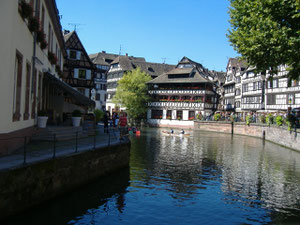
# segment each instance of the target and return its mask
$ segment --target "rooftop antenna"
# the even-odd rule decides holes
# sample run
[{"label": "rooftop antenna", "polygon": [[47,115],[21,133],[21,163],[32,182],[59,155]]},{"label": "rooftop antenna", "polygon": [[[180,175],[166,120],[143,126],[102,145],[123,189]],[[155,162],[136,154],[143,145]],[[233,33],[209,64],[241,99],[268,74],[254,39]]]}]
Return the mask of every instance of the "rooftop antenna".
[{"label": "rooftop antenna", "polygon": [[120,43],[119,55],[123,54],[122,53],[122,45]]},{"label": "rooftop antenna", "polygon": [[74,29],[72,30],[76,31],[77,29],[77,27],[85,25],[86,24],[74,23],[68,23],[68,25],[73,26],[74,26]]},{"label": "rooftop antenna", "polygon": [[163,60],[163,64],[165,64],[166,60],[170,58],[163,57],[162,60]]}]

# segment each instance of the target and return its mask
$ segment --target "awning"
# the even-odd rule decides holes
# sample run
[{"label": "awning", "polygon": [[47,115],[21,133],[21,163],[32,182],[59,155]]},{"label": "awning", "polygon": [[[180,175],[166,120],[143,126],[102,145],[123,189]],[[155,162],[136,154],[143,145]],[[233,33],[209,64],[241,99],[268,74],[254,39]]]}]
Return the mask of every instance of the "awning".
[{"label": "awning", "polygon": [[44,74],[44,78],[47,79],[50,84],[56,85],[56,86],[64,91],[74,99],[78,104],[86,106],[95,106],[95,102],[79,92],[68,84],[61,80],[57,78],[53,75],[48,72],[45,72]]}]

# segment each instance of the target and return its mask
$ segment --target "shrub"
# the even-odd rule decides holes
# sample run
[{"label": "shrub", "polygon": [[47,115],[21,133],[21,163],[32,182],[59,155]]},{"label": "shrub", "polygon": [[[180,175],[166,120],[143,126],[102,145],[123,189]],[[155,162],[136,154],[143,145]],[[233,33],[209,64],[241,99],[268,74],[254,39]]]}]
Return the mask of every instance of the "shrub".
[{"label": "shrub", "polygon": [[33,10],[30,4],[27,3],[23,0],[20,3],[20,13],[23,19],[26,19],[30,17],[31,15],[32,17],[33,11]]},{"label": "shrub", "polygon": [[249,126],[252,121],[252,116],[251,115],[247,115],[246,118],[246,124]]},{"label": "shrub", "polygon": [[219,121],[221,117],[222,116],[218,113],[214,115],[214,121]]},{"label": "shrub", "polygon": [[103,112],[103,111],[99,109],[95,109],[94,112],[95,118],[97,123],[101,121],[103,118],[105,114],[105,112]]},{"label": "shrub", "polygon": [[72,117],[81,117],[82,114],[80,110],[74,110],[72,113]]},{"label": "shrub", "polygon": [[281,117],[280,115],[276,117],[276,123],[278,126],[282,126],[283,124],[283,120],[284,122],[282,115]]}]

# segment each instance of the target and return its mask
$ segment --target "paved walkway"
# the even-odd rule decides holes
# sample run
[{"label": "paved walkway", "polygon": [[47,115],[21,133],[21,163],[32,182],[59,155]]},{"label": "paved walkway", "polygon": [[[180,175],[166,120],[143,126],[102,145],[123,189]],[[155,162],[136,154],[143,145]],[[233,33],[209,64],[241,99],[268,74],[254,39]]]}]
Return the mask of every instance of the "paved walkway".
[{"label": "paved walkway", "polygon": [[[27,164],[30,164],[49,159],[56,157],[64,156],[80,152],[92,150],[108,146],[116,145],[128,141],[128,139],[120,141],[119,138],[119,131],[113,128],[109,128],[109,134],[105,133],[102,125],[97,127],[97,133],[95,137],[91,136],[84,138],[78,139],[76,144],[75,138],[74,140],[57,141],[54,145],[54,141],[33,141],[26,145],[26,153],[24,157],[24,148],[20,149],[11,155],[0,157],[0,171],[18,167],[22,167]],[[25,164],[24,163],[24,159],[25,157]]]}]

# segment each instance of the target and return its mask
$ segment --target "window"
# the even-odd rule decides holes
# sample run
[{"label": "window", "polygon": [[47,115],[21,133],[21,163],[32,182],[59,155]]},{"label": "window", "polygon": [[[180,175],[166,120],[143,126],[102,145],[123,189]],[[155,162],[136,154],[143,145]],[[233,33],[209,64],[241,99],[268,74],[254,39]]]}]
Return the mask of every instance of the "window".
[{"label": "window", "polygon": [[178,110],[177,112],[176,110],[176,118],[177,120],[181,120],[182,119],[183,111],[182,110]]},{"label": "window", "polygon": [[75,50],[71,50],[70,49],[69,54],[70,59],[77,59],[77,52]]},{"label": "window", "polygon": [[289,106],[290,104],[294,104],[294,94],[288,94],[288,102]]},{"label": "window", "polygon": [[79,69],[78,76],[80,79],[86,79],[86,70]]},{"label": "window", "polygon": [[259,81],[257,83],[257,89],[260,90],[262,89],[262,83],[263,82]]},{"label": "window", "polygon": [[241,106],[241,105],[240,101],[236,101],[235,103],[235,107],[238,108],[242,107]]},{"label": "window", "polygon": [[236,81],[237,83],[241,83],[241,77],[239,75],[237,78],[236,76]]},{"label": "window", "polygon": [[96,94],[96,100],[100,101],[99,100],[101,99],[101,95],[100,94]]},{"label": "window", "polygon": [[257,83],[255,81],[253,84],[253,91],[256,91],[257,87]]},{"label": "window", "polygon": [[274,79],[273,82],[272,86],[273,84],[273,88],[277,88],[278,86],[278,79]]},{"label": "window", "polygon": [[14,90],[14,95],[13,114],[13,121],[19,121],[20,119],[21,113],[20,115],[21,97],[22,78],[22,66],[23,58],[22,54],[18,51],[16,53],[15,64],[14,79],[15,77]]},{"label": "window", "polygon": [[195,111],[189,111],[189,115],[188,119],[190,120],[194,120],[195,118]]},{"label": "window", "polygon": [[237,96],[241,94],[241,93],[240,89],[236,89],[236,94],[234,95],[238,95]]},{"label": "window", "polygon": [[151,118],[154,119],[162,119],[163,114],[163,110],[152,110],[151,113]]},{"label": "window", "polygon": [[172,119],[172,110],[167,110],[166,120],[167,119]]},{"label": "window", "polygon": [[116,63],[114,64],[112,64],[112,68],[118,68],[118,65],[120,64]]},{"label": "window", "polygon": [[42,12],[41,25],[41,30],[44,31],[44,27],[45,15],[45,10],[43,5],[42,8]]},{"label": "window", "polygon": [[242,88],[243,92],[248,92],[248,84],[243,84]]},{"label": "window", "polygon": [[31,70],[31,66],[28,62],[26,65],[26,82],[25,99],[25,107],[24,116],[24,120],[28,120],[29,118],[29,108],[30,92],[30,84]]},{"label": "window", "polygon": [[192,64],[180,64],[179,63],[178,68],[192,68],[193,67]]},{"label": "window", "polygon": [[276,105],[279,105],[286,104],[286,95],[276,95],[276,100],[275,101]]},{"label": "window", "polygon": [[276,103],[276,95],[267,95],[267,105],[275,105]]},{"label": "window", "polygon": [[268,81],[267,84],[267,88],[269,89],[273,88],[273,82],[272,81]]}]

